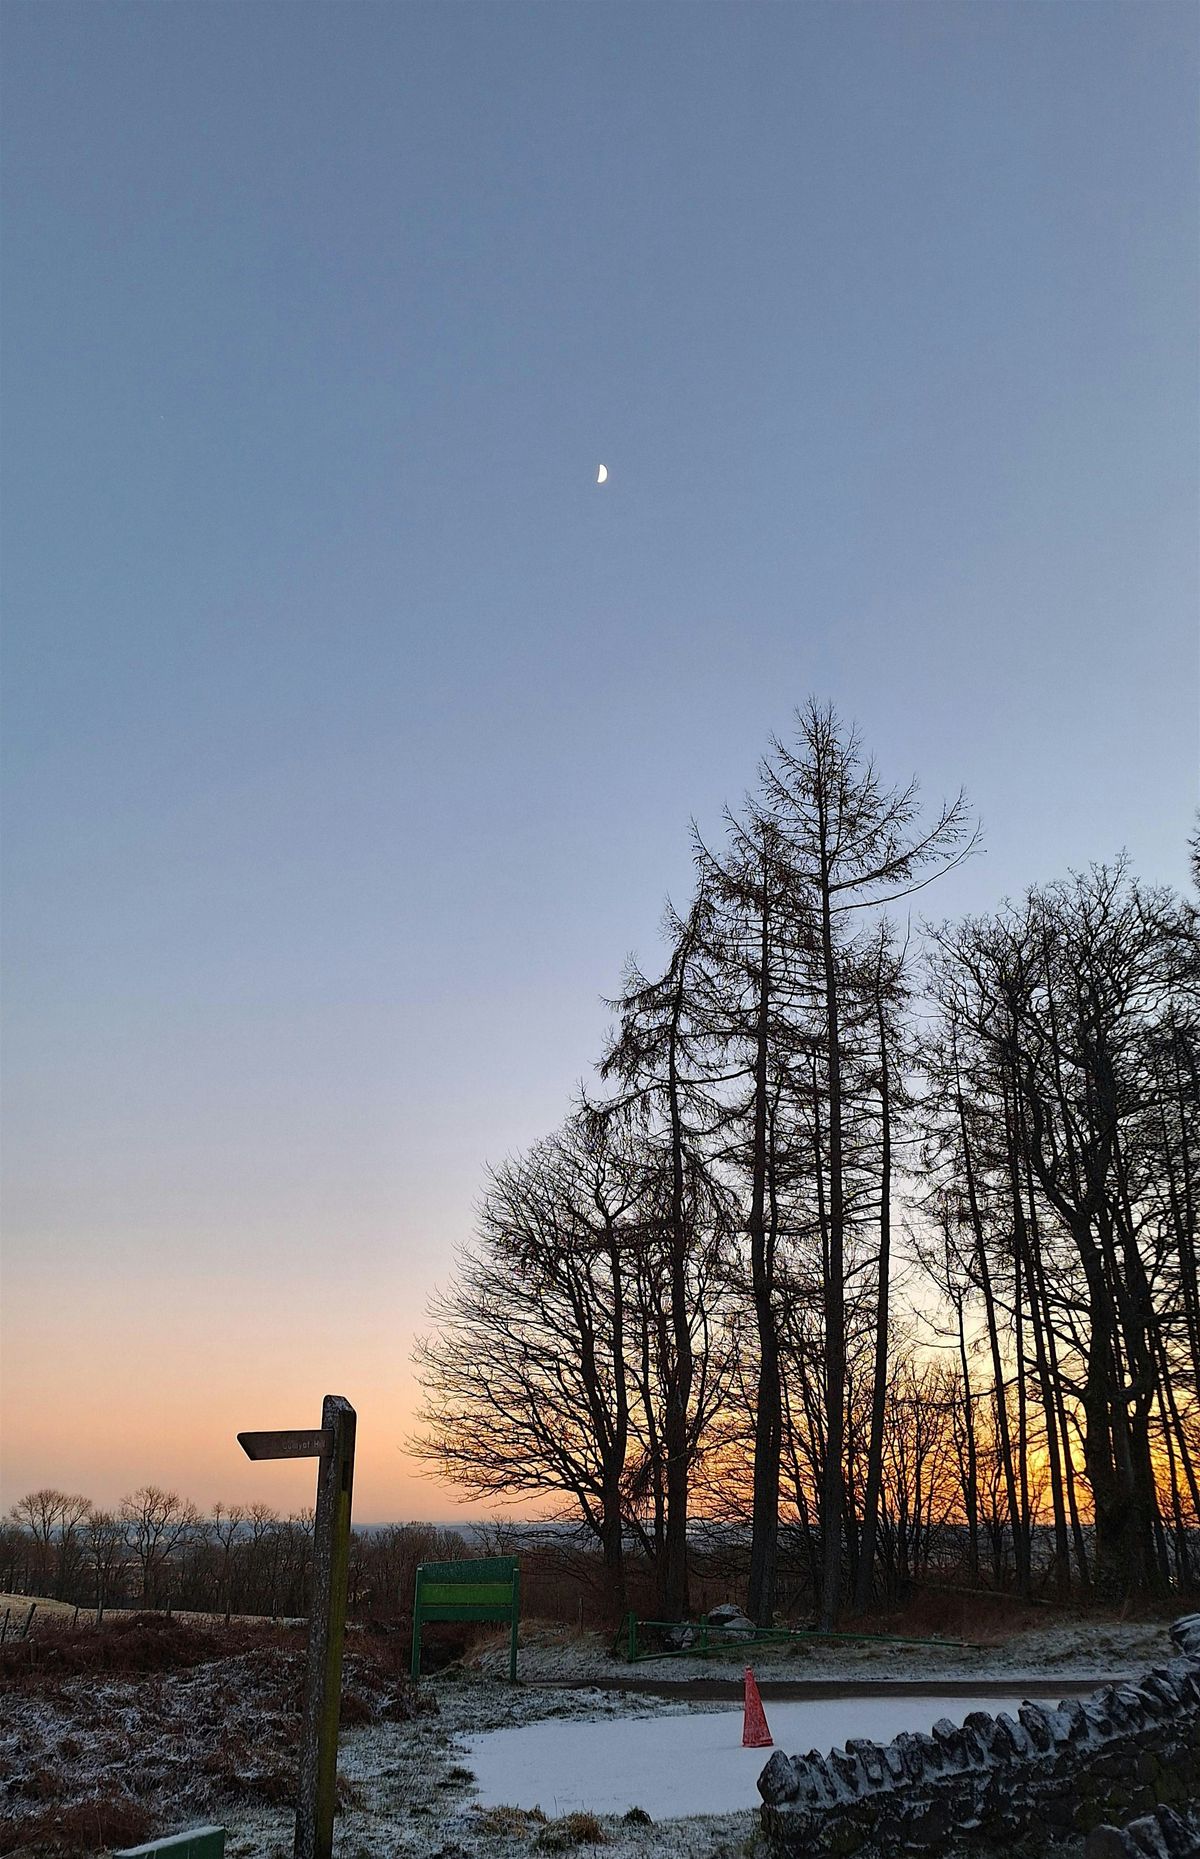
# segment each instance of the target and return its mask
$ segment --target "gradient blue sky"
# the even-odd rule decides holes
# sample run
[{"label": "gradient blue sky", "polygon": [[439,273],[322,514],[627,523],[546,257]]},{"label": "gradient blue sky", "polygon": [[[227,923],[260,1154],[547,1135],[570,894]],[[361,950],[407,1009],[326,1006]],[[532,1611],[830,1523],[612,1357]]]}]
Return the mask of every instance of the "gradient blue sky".
[{"label": "gradient blue sky", "polygon": [[689,816],[711,827],[807,693],[834,699],[897,778],[917,769],[933,798],[964,783],[985,820],[987,852],[923,901],[955,913],[1127,847],[1145,876],[1181,883],[1197,791],[1197,15],[1192,4],[585,5],[4,3],[5,1194],[3,1499],[48,1481],[111,1498],[146,1478],[215,1496],[307,1501],[308,1470],[241,1466],[234,1428],[311,1423],[328,1388],[360,1407],[360,1515],[450,1514],[402,1457],[411,1335],[493,1162],[554,1126],[598,1047],[626,952],[652,959],[662,896],[687,891]]}]

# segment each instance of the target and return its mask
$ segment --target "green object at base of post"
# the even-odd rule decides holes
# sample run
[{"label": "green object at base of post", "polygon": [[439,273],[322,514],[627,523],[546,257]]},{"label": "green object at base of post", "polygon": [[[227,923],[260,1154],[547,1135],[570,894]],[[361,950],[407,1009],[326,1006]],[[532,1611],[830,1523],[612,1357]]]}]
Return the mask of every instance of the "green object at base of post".
[{"label": "green object at base of post", "polygon": [[421,1565],[416,1570],[413,1612],[412,1679],[419,1680],[422,1631],[424,1622],[510,1621],[509,1679],[516,1683],[520,1595],[519,1559],[504,1557]]},{"label": "green object at base of post", "polygon": [[114,1851],[112,1859],[224,1859],[226,1831],[223,1827],[208,1826],[190,1830],[133,1847]]}]

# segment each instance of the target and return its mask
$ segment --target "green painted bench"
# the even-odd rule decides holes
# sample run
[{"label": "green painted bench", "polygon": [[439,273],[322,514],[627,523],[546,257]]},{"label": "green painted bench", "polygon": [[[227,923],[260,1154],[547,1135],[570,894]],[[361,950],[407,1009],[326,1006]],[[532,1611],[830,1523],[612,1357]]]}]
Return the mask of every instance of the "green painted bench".
[{"label": "green painted bench", "polygon": [[226,1831],[223,1827],[209,1826],[194,1829],[136,1846],[113,1852],[113,1859],[224,1859]]},{"label": "green painted bench", "polygon": [[412,1678],[419,1679],[422,1629],[425,1622],[476,1622],[507,1621],[510,1625],[509,1681],[516,1682],[520,1591],[519,1560],[513,1556],[419,1565],[416,1572],[413,1615]]}]

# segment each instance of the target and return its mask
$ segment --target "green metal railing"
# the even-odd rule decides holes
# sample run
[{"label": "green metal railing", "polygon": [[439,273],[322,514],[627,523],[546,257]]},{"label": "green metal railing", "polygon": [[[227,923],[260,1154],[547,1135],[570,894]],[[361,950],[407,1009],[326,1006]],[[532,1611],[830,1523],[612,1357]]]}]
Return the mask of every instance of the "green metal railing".
[{"label": "green metal railing", "polygon": [[[797,1644],[812,1641],[910,1645],[956,1649],[978,1649],[979,1643],[938,1637],[928,1638],[891,1634],[866,1634],[754,1627],[752,1637],[741,1627],[731,1628],[724,1622],[709,1623],[707,1615],[695,1622],[639,1620],[631,1611],[626,1620],[626,1657],[629,1662],[672,1657],[707,1658],[745,1646],[769,1644]],[[690,1632],[694,1637],[688,1644],[675,1647],[640,1649],[638,1633],[645,1630],[660,1633]]]}]

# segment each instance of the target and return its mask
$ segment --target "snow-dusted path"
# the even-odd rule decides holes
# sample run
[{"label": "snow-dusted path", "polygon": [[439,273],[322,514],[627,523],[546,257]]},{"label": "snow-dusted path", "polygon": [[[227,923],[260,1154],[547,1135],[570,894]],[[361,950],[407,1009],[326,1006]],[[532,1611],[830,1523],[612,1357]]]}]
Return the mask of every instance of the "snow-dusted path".
[{"label": "snow-dusted path", "polygon": [[[757,1779],[771,1751],[741,1748],[742,1711],[708,1711],[680,1715],[594,1721],[542,1721],[467,1737],[465,1762],[478,1784],[478,1806],[540,1807],[553,1816],[584,1808],[599,1814],[619,1814],[638,1806],[657,1819],[691,1815],[724,1814],[758,1806]],[[1023,1697],[1019,1691],[1010,1696],[861,1698],[770,1703],[768,1714],[775,1745],[790,1753],[829,1749],[857,1736],[887,1743],[901,1730],[927,1730],[942,1716],[960,1723],[972,1709],[1015,1713]]]}]

